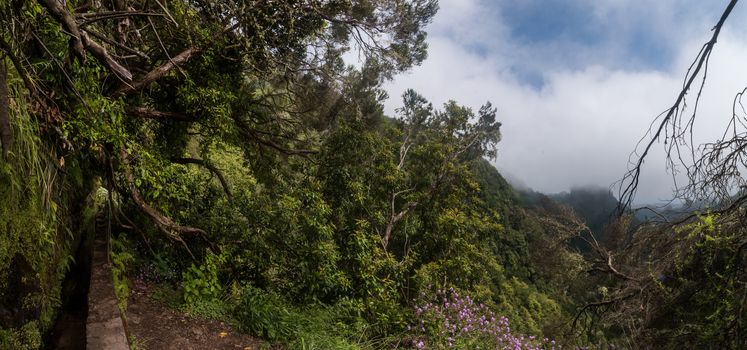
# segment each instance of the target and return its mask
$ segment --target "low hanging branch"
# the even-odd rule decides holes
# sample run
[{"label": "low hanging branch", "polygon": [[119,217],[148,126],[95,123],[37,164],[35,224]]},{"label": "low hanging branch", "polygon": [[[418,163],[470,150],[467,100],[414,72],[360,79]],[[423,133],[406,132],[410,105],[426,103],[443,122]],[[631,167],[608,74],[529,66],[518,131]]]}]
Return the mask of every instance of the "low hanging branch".
[{"label": "low hanging branch", "polygon": [[74,17],[68,12],[63,3],[57,0],[39,0],[39,3],[45,7],[50,13],[64,28],[67,33],[71,38],[70,46],[73,52],[81,61],[85,61],[85,55],[84,46],[78,25]]},{"label": "low hanging branch", "polygon": [[140,107],[126,106],[125,111],[130,115],[135,117],[148,119],[159,120],[168,120],[182,122],[192,122],[198,120],[198,117],[191,116],[176,112],[166,112],[160,111],[145,107]]},{"label": "low hanging branch", "polygon": [[176,241],[183,242],[181,234],[195,234],[205,236],[206,232],[202,229],[179,225],[171,219],[149,205],[144,199],[135,185],[134,176],[129,167],[128,153],[122,148],[120,154],[123,165],[123,169],[130,193],[130,196],[140,210],[144,213],[155,223],[158,228],[170,238]]},{"label": "low hanging branch", "polygon": [[127,95],[141,90],[162,77],[166,75],[178,66],[187,62],[193,57],[201,53],[201,49],[195,47],[191,47],[187,49],[151,71],[141,78],[131,84],[124,84],[113,93],[112,96],[117,97]]},{"label": "low hanging branch", "polygon": [[85,52],[88,51],[94,58],[127,84],[132,80],[132,74],[111,56],[104,47],[88,37],[86,33],[80,30],[80,26],[73,15],[69,12],[61,2],[56,0],[38,0],[64,28],[71,37],[71,48],[74,54],[79,58],[81,62],[85,62]]},{"label": "low hanging branch", "polygon": [[81,32],[81,37],[85,47],[99,62],[125,82],[129,82],[132,81],[132,75],[129,70],[124,67],[115,60],[112,57],[105,48],[89,38],[85,32]]},{"label": "low hanging branch", "polygon": [[130,183],[131,197],[138,206],[142,212],[149,216],[154,223],[166,234],[171,238],[180,241],[181,239],[180,234],[193,234],[206,235],[205,231],[201,229],[180,225],[176,223],[170,218],[164,215],[146,203],[137,189],[134,185],[134,176],[129,172],[126,174],[129,185]]},{"label": "low hanging branch", "polygon": [[209,170],[213,174],[217,177],[223,189],[229,200],[233,201],[233,196],[227,181],[224,176],[222,172],[216,167],[210,163],[205,161],[201,159],[191,158],[174,158],[171,159],[174,163],[186,165],[187,164],[192,164],[201,166]]}]

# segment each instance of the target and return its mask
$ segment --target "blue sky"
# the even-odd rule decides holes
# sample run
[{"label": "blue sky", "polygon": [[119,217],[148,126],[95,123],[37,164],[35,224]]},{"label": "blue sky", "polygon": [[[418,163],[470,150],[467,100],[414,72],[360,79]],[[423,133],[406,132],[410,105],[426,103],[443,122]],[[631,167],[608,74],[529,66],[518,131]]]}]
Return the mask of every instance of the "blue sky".
[{"label": "blue sky", "polygon": [[[673,102],[686,70],[702,44],[707,40],[727,1],[670,0],[440,0],[441,9],[428,29],[429,57],[423,65],[399,76],[385,86],[391,97],[385,108],[391,115],[400,104],[399,96],[407,88],[413,88],[438,105],[451,99],[475,109],[488,100],[497,106],[503,126],[503,138],[496,164],[501,171],[532,188],[546,192],[557,192],[584,185],[608,186],[625,174],[629,156],[655,116]],[[747,29],[740,25],[747,16],[747,4],[740,4],[735,10],[712,57],[710,77],[698,122],[698,140],[712,140],[722,129],[730,111],[732,97],[747,84],[747,69],[743,63],[747,55]],[[639,199],[648,202],[668,198],[672,191],[671,177],[656,154],[647,164]]]},{"label": "blue sky", "polygon": [[[610,67],[630,69],[663,69],[672,59],[672,45],[660,33],[651,30],[651,23],[630,19],[634,24],[623,33],[618,32],[618,27],[601,16],[595,15],[593,9],[585,3],[560,0],[541,1],[532,0],[520,2],[497,2],[494,6],[500,7],[501,19],[510,30],[510,37],[520,46],[538,46],[558,44],[564,48],[553,53],[559,55],[563,65],[569,68],[580,68],[591,62],[604,64]],[[619,48],[625,60],[611,60],[601,55],[604,51],[593,48],[604,48],[612,43]],[[584,52],[585,58],[577,57],[575,52]]]}]

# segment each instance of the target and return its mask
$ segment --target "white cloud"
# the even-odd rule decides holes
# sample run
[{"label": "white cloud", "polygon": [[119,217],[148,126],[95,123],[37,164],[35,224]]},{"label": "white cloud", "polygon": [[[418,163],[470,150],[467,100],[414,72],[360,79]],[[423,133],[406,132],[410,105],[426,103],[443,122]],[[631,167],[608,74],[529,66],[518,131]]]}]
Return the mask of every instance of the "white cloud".
[{"label": "white cloud", "polygon": [[[392,97],[385,108],[391,114],[400,104],[399,96],[407,88],[413,88],[438,105],[450,99],[475,108],[489,100],[498,108],[503,127],[497,166],[539,191],[556,192],[578,185],[610,185],[625,173],[629,156],[655,116],[671,104],[681,86],[684,73],[709,33],[701,12],[692,14],[682,13],[681,1],[670,0],[661,2],[639,1],[590,1],[597,16],[609,17],[612,25],[626,25],[626,15],[647,16],[647,21],[657,21],[658,35],[670,39],[675,50],[674,62],[664,70],[619,68],[613,61],[624,61],[626,57],[611,57],[625,53],[612,41],[595,48],[584,48],[600,62],[585,62],[581,68],[532,57],[568,47],[561,43],[551,49],[523,46],[513,42],[496,11],[475,0],[467,1],[441,1],[441,9],[429,33],[429,58],[422,66],[398,77],[385,87]],[[742,61],[747,55],[747,39],[739,33],[725,31],[713,55],[707,88],[701,103],[698,122],[698,140],[703,141],[719,136],[730,113],[733,96],[747,81],[747,69]],[[671,177],[666,173],[661,150],[657,150],[646,163],[638,199],[645,201],[670,198],[672,185]],[[543,68],[544,85],[538,90],[519,80],[511,68],[524,64]],[[671,28],[665,25],[684,21],[695,24],[686,28]],[[477,43],[487,47],[487,53],[473,49]]]}]

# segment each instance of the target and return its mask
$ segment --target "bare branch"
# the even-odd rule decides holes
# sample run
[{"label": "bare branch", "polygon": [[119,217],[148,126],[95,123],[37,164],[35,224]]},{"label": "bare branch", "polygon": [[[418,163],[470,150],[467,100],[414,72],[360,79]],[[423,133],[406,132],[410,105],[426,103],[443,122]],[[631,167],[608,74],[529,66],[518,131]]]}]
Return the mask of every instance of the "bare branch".
[{"label": "bare branch", "polygon": [[[703,46],[688,72],[685,82],[673,105],[668,110],[663,113],[664,117],[660,122],[653,136],[649,139],[637,160],[634,167],[628,172],[620,183],[620,214],[625,209],[631,205],[639,184],[642,167],[646,157],[655,143],[660,140],[664,131],[668,125],[675,126],[680,122],[682,109],[683,111],[685,107],[685,99],[693,83],[702,70],[706,70],[709,58],[724,24],[738,1],[739,0],[731,0],[722,14],[718,22],[714,27],[711,39]],[[672,139],[668,153],[672,151],[672,147],[679,147],[677,141]],[[685,129],[692,126],[694,115],[687,123]],[[682,133],[678,133],[675,131],[671,137],[673,138],[682,137]],[[697,96],[699,97],[702,90],[702,85]]]}]

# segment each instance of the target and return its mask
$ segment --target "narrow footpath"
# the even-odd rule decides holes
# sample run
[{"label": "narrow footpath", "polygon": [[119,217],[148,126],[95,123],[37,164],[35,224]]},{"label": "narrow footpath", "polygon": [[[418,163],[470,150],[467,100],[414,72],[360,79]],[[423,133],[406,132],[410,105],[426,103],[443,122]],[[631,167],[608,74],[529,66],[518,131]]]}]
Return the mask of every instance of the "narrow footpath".
[{"label": "narrow footpath", "polygon": [[106,222],[98,215],[96,225],[96,231],[91,268],[90,286],[88,296],[88,316],[86,326],[86,341],[88,350],[129,350],[125,329],[118,305],[118,300],[115,294],[111,266],[108,256],[108,248],[106,236]]}]

